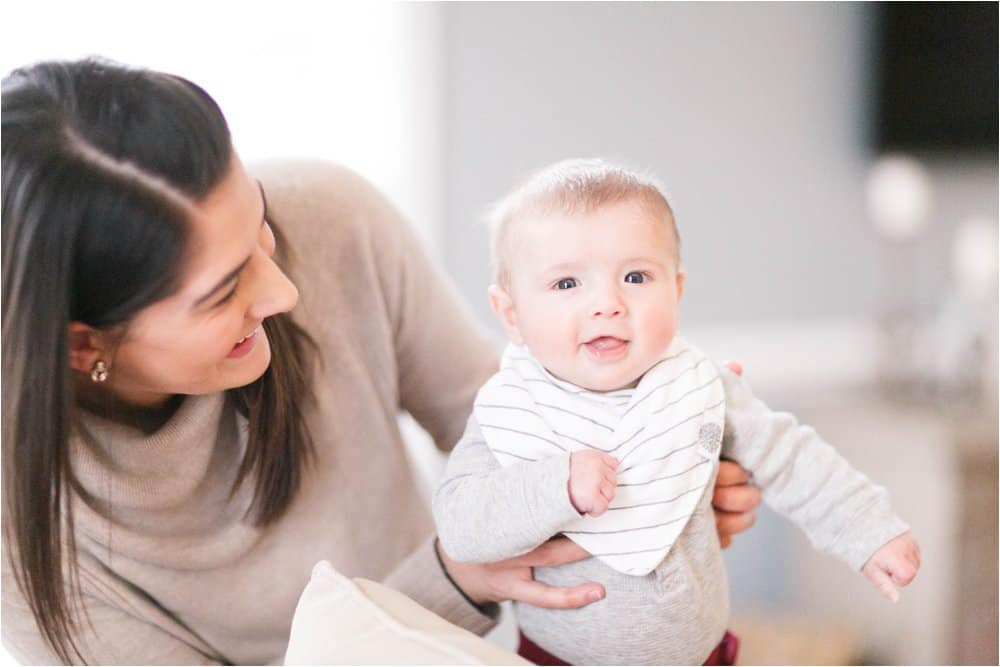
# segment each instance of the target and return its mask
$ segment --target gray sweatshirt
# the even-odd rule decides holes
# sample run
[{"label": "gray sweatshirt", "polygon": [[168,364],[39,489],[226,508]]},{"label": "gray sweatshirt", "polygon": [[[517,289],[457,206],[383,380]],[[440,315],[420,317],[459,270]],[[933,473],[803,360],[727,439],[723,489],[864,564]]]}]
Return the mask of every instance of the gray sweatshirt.
[{"label": "gray sweatshirt", "polygon": [[[599,582],[606,588],[606,598],[579,609],[553,610],[514,603],[522,633],[555,656],[574,664],[702,664],[722,638],[729,618],[728,586],[712,509],[713,476],[684,531],[661,564],[646,576],[625,575],[592,558],[557,567],[534,568],[535,579],[554,586],[572,586],[589,582]],[[745,380],[721,367],[726,397],[726,422],[721,455],[750,470],[768,505],[800,526],[817,548],[838,557],[857,571],[879,547],[909,528],[892,510],[886,491],[855,470],[811,429],[786,413],[774,412],[753,396]],[[526,553],[560,532],[567,523],[579,517],[568,496],[569,454],[502,467],[492,454],[474,417],[450,457],[445,476],[432,502],[442,548],[457,561],[491,562]]]}]

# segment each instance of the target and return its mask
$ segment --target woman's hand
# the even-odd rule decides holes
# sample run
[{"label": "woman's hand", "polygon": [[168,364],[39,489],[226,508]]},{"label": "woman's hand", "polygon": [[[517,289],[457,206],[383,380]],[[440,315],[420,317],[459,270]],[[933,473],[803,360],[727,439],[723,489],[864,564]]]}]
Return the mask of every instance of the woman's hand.
[{"label": "woman's hand", "polygon": [[723,460],[720,465],[713,497],[717,531],[722,548],[726,548],[731,544],[733,536],[750,528],[755,521],[755,510],[761,501],[760,491],[758,487],[749,484],[750,473],[734,462]]},{"label": "woman's hand", "polygon": [[549,540],[532,551],[520,556],[490,564],[462,563],[451,560],[438,543],[436,547],[449,574],[453,580],[475,604],[515,600],[540,607],[553,608],[574,608],[583,606],[603,598],[605,593],[602,585],[594,583],[588,583],[569,588],[553,587],[533,580],[532,567],[555,566],[580,560],[592,556],[581,547],[564,536]]},{"label": "woman's hand", "polygon": [[[722,548],[726,548],[731,544],[733,536],[750,528],[755,521],[755,510],[761,501],[760,489],[749,483],[750,473],[732,461],[722,460],[720,465],[713,497],[717,531]],[[727,362],[723,364],[738,375],[742,375],[744,368],[737,362]]]}]

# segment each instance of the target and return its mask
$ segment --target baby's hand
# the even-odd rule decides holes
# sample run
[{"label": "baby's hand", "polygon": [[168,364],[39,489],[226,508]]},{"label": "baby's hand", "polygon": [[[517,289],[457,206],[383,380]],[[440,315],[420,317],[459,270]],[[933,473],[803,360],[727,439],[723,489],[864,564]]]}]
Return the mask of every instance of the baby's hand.
[{"label": "baby's hand", "polygon": [[875,552],[862,568],[862,572],[879,590],[885,596],[894,603],[898,602],[900,596],[896,585],[902,587],[910,583],[916,575],[920,565],[920,549],[909,531],[884,544]]},{"label": "baby's hand", "polygon": [[572,452],[570,460],[570,471],[568,490],[571,502],[578,512],[596,517],[602,515],[615,495],[617,484],[616,470],[618,465],[618,459],[608,454],[595,450]]}]

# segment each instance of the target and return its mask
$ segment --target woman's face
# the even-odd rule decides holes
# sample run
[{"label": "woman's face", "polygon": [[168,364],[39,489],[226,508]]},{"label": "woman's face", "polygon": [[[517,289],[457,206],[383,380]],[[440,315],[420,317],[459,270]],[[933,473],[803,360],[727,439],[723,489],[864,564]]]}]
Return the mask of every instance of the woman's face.
[{"label": "woman's face", "polygon": [[227,177],[196,205],[188,257],[181,275],[181,287],[175,294],[144,309],[130,322],[123,337],[111,355],[107,387],[121,400],[136,406],[157,406],[175,394],[205,394],[249,384],[263,374],[271,360],[270,344],[260,323],[271,315],[292,310],[299,296],[296,288],[274,262],[275,239],[265,217],[265,204],[257,182],[251,179],[235,154]]}]

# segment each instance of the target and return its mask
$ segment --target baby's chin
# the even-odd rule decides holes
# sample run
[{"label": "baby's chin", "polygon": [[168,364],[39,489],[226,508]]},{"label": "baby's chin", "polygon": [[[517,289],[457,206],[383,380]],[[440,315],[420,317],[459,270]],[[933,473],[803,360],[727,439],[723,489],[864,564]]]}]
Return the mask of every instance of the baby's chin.
[{"label": "baby's chin", "polygon": [[641,379],[641,376],[630,379],[621,377],[605,377],[579,376],[575,378],[564,378],[569,382],[583,389],[598,393],[605,393],[635,388]]}]

